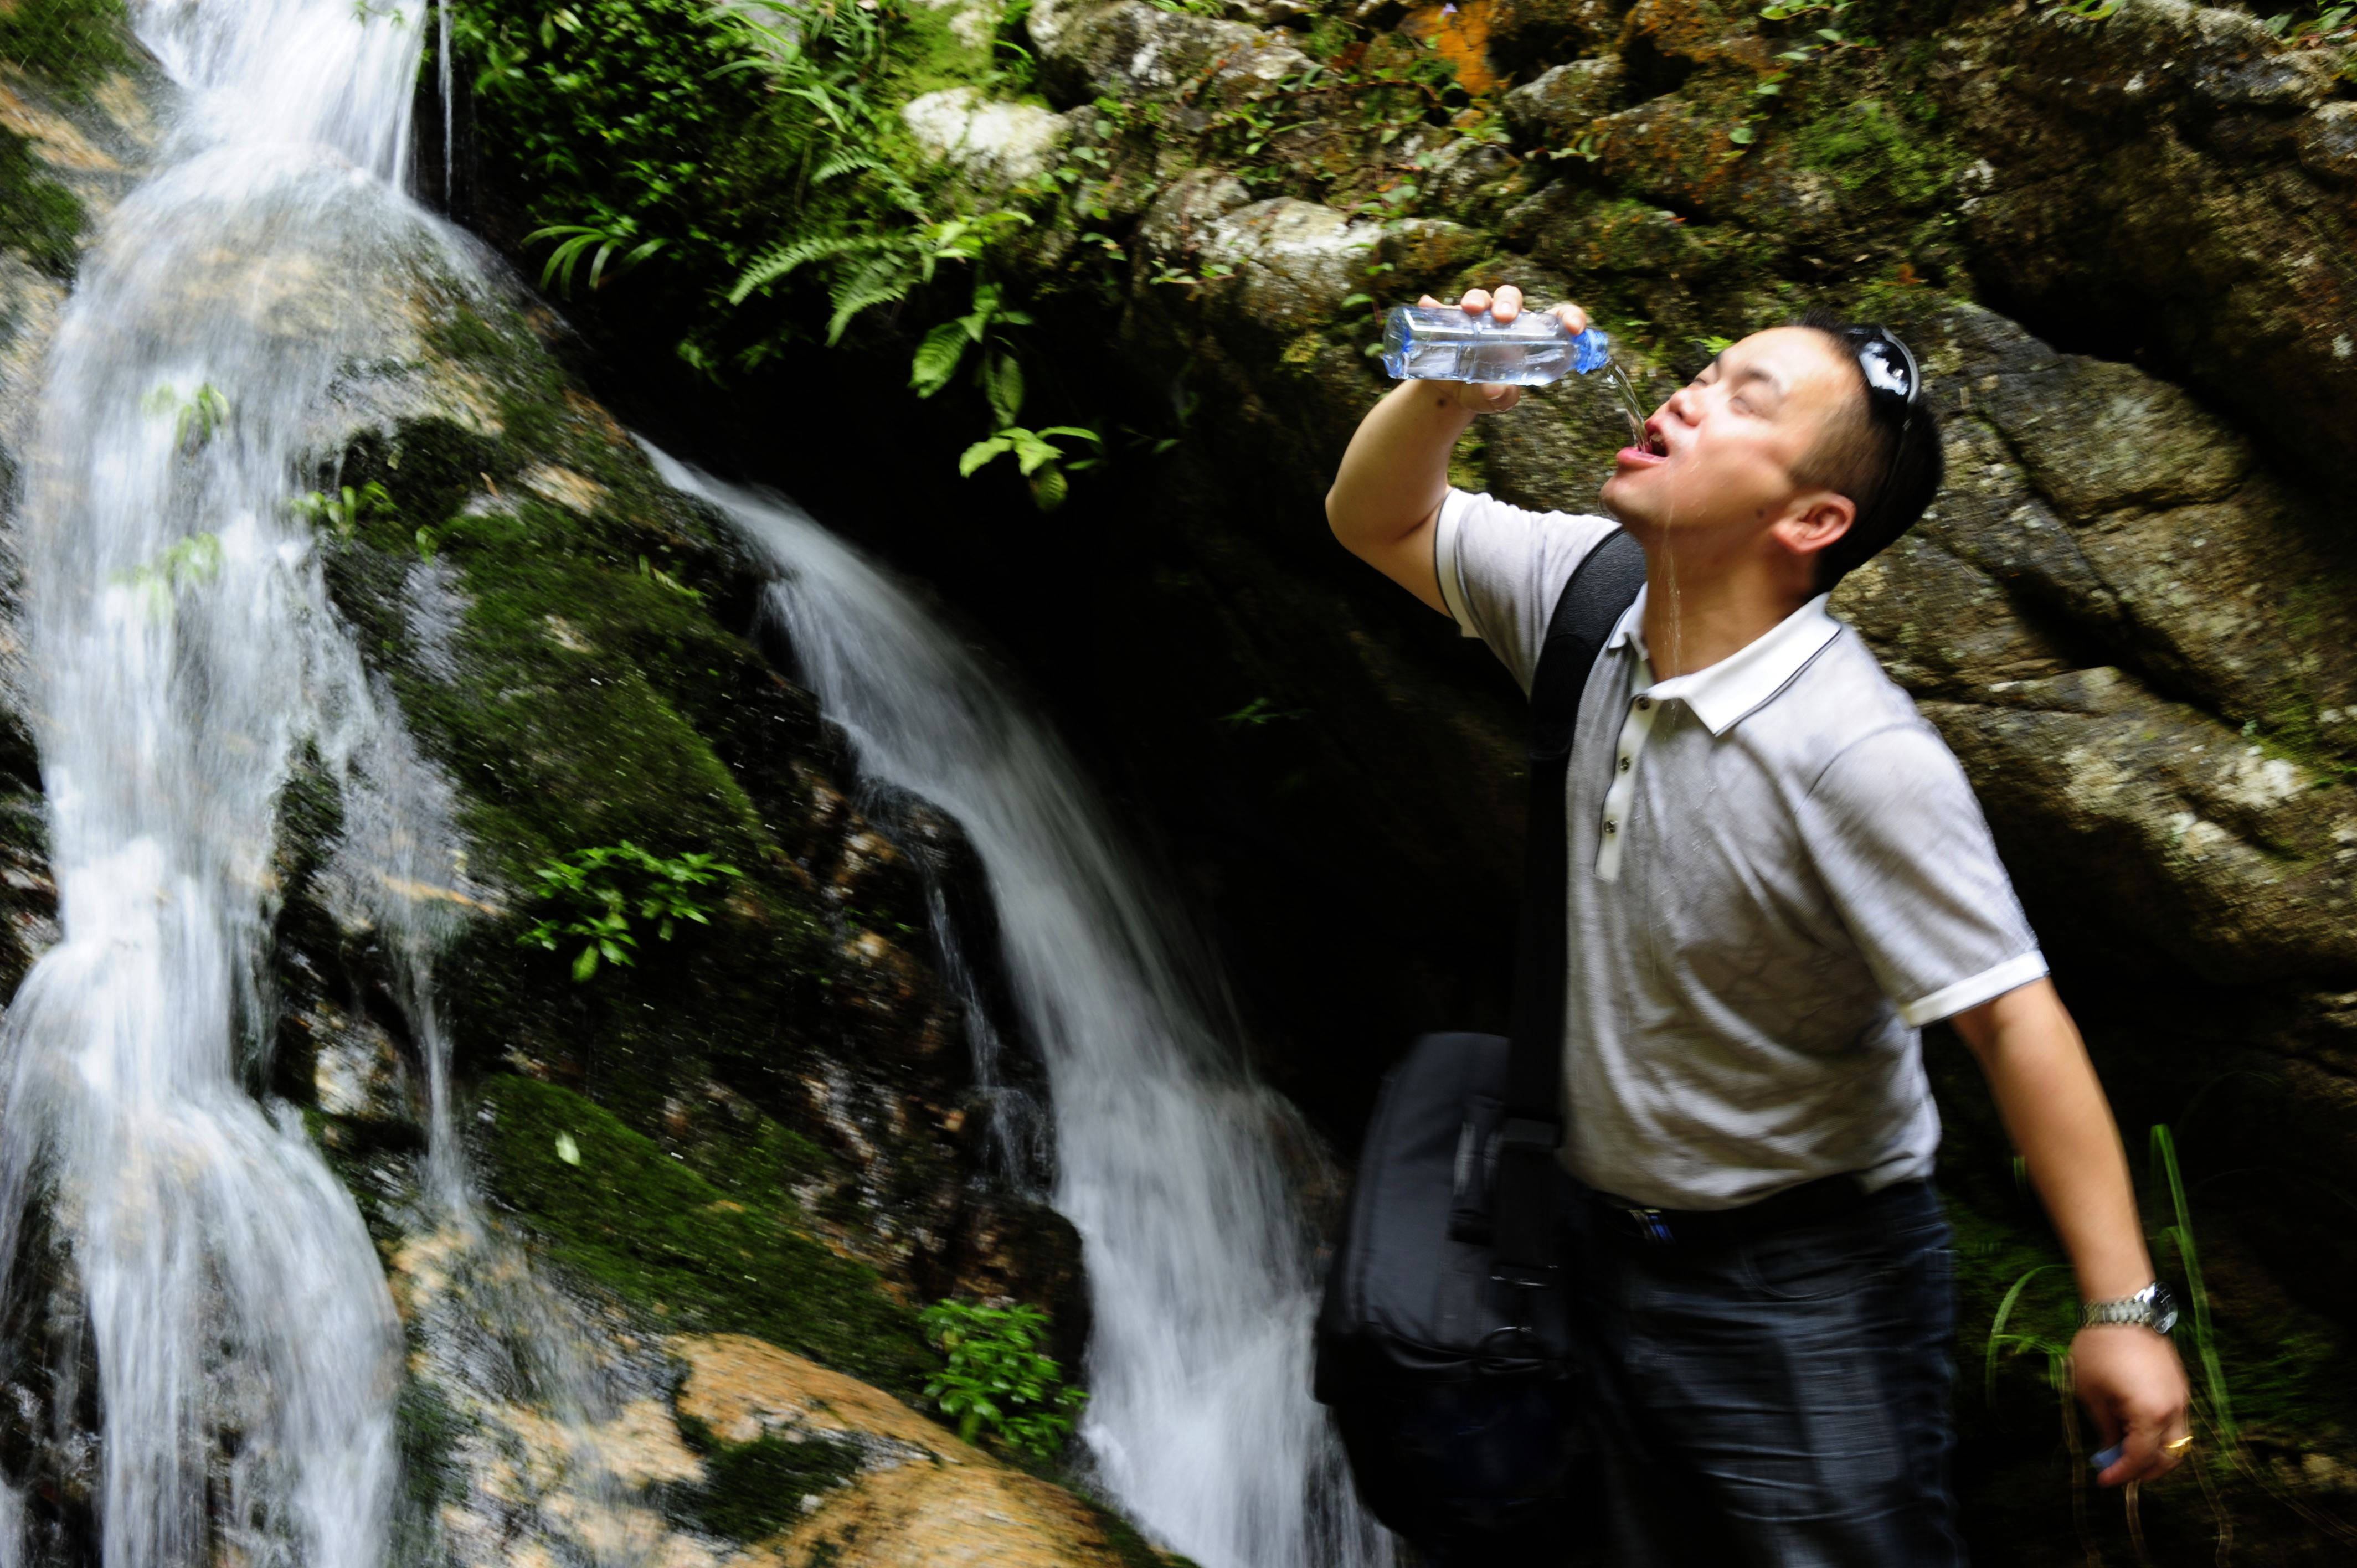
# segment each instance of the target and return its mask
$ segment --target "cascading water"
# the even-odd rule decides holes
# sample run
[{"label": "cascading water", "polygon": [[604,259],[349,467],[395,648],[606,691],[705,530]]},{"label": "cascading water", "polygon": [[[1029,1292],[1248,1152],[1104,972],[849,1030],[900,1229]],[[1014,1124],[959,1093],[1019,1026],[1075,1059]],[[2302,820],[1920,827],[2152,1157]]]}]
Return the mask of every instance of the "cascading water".
[{"label": "cascading water", "polygon": [[[43,1206],[81,1287],[103,1428],[97,1513],[108,1568],[162,1568],[211,1560],[371,1568],[384,1554],[397,1467],[392,1418],[403,1344],[383,1271],[357,1208],[291,1112],[257,1101],[272,1024],[267,971],[277,799],[297,767],[316,767],[337,785],[343,824],[327,879],[330,897],[413,971],[434,939],[437,908],[414,894],[459,885],[442,781],[422,763],[330,608],[312,537],[288,508],[324,437],[317,423],[370,313],[341,306],[430,263],[446,275],[467,275],[447,231],[402,196],[422,31],[416,2],[358,10],[348,0],[139,7],[136,29],[184,95],[158,169],[107,219],[51,345],[20,514],[27,693],[42,762],[62,938],[27,978],[0,1033],[0,1267],[16,1261],[26,1219]],[[415,993],[437,1115],[446,1097],[420,969]]]},{"label": "cascading water", "polygon": [[[404,196],[423,0],[153,1],[135,10],[138,33],[185,95],[159,168],[108,218],[52,344],[20,509],[27,696],[42,759],[62,932],[0,1023],[0,1270],[38,1212],[70,1251],[102,1387],[101,1552],[110,1568],[175,1568],[224,1553],[248,1563],[375,1568],[386,1555],[397,1472],[391,1418],[404,1345],[382,1266],[356,1208],[291,1112],[264,1101],[276,803],[298,768],[332,779],[343,807],[329,892],[393,954],[426,1071],[432,1150],[411,1235],[454,1286],[409,1305],[426,1374],[485,1421],[528,1406],[558,1417],[559,1486],[608,1512],[560,1545],[568,1561],[630,1562],[662,1534],[654,1514],[616,1504],[595,1429],[629,1394],[576,1348],[581,1326],[483,1230],[456,1157],[426,960],[450,907],[418,893],[462,886],[446,795],[330,609],[314,540],[287,507],[340,435],[325,421],[339,376],[380,349],[356,301],[428,274],[474,287],[465,244]],[[1017,999],[1049,1060],[1059,1204],[1085,1237],[1096,1313],[1087,1438],[1109,1488],[1161,1535],[1215,1568],[1366,1568],[1388,1550],[1352,1501],[1307,1385],[1308,1251],[1279,1161],[1288,1111],[1233,1068],[1200,971],[1181,962],[1067,759],[904,595],[803,519],[669,467],[673,481],[715,496],[779,562],[775,608],[829,708],[857,738],[870,774],[921,793],[961,818],[990,872]],[[0,1488],[0,1564],[16,1556],[20,1499]],[[492,1557],[525,1549],[512,1534],[468,1548]]]},{"label": "cascading water", "polygon": [[783,499],[727,487],[653,452],[664,480],[720,508],[777,567],[769,605],[812,691],[851,737],[866,775],[920,795],[960,821],[988,875],[1015,998],[1046,1059],[1054,1124],[1055,1205],[1081,1232],[1094,1312],[1085,1438],[1110,1491],[1160,1537],[1211,1568],[1359,1568],[1389,1561],[1387,1541],[1357,1506],[1308,1381],[1309,1318],[1315,1305],[1305,1237],[1280,1161],[1291,1112],[1242,1071],[1211,981],[1160,917],[1071,760],[906,591]]}]

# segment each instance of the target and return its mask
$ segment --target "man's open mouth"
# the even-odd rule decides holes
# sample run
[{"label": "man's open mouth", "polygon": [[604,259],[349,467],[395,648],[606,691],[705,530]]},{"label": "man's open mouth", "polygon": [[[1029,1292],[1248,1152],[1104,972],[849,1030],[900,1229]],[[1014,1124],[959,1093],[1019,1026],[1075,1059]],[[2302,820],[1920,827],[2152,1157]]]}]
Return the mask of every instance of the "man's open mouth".
[{"label": "man's open mouth", "polygon": [[1657,463],[1665,460],[1669,455],[1667,443],[1657,424],[1649,420],[1644,426],[1640,439],[1621,451],[1620,456],[1622,459],[1639,464]]}]

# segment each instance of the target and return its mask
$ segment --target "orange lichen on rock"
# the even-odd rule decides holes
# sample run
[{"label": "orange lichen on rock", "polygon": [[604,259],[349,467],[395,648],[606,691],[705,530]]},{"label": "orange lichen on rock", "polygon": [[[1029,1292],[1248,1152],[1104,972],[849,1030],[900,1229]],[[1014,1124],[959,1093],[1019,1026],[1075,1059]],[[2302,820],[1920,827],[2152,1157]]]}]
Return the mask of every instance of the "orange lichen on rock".
[{"label": "orange lichen on rock", "polygon": [[1118,1568],[1121,1560],[1087,1509],[1059,1487],[999,1465],[953,1466],[909,1466],[865,1476],[824,1501],[810,1517],[784,1535],[757,1544],[745,1554],[744,1568],[806,1568],[820,1563],[866,1568]]},{"label": "orange lichen on rock", "polygon": [[1411,10],[1401,24],[1403,30],[1428,42],[1455,70],[1458,81],[1469,91],[1488,95],[1505,85],[1491,67],[1488,53],[1492,15],[1497,0],[1462,0],[1461,4],[1426,5]]}]

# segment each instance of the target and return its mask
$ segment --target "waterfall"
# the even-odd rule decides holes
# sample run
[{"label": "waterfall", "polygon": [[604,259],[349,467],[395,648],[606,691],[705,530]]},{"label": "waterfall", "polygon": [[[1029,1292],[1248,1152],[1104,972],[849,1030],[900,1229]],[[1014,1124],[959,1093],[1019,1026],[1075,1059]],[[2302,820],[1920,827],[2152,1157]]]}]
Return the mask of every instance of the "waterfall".
[{"label": "waterfall", "polygon": [[[133,20],[181,94],[157,168],[105,219],[52,342],[27,458],[16,542],[23,570],[23,693],[41,759],[60,930],[0,1023],[0,1272],[43,1266],[34,1241],[54,1237],[80,1286],[103,1428],[95,1510],[108,1568],[177,1568],[218,1555],[260,1568],[380,1568],[388,1551],[398,1477],[392,1409],[404,1375],[404,1332],[361,1215],[291,1110],[266,1096],[279,800],[300,771],[332,784],[341,821],[323,881],[342,918],[377,930],[425,1068],[431,1148],[408,1233],[457,1284],[413,1303],[411,1376],[431,1378],[493,1427],[500,1409],[551,1412],[575,1508],[534,1540],[477,1541],[479,1552],[629,1563],[661,1537],[660,1517],[611,1483],[597,1429],[632,1391],[581,1348],[580,1321],[523,1273],[476,1214],[456,1144],[427,961],[452,906],[418,894],[464,886],[448,796],[331,607],[313,533],[288,505],[338,447],[334,387],[379,349],[368,325],[423,272],[482,287],[466,242],[404,196],[425,0],[145,0]],[[853,735],[870,777],[919,792],[961,820],[986,867],[1023,1024],[1044,1053],[1053,1103],[1055,1203],[1083,1236],[1095,1314],[1085,1440],[1103,1486],[1158,1535],[1212,1568],[1374,1568],[1389,1551],[1355,1504],[1308,1383],[1308,1253],[1282,1155],[1307,1144],[1286,1105],[1243,1072],[1213,976],[1160,917],[1060,747],[888,579],[782,504],[718,488],[657,456],[671,482],[716,500],[777,563],[772,608],[828,710]],[[23,1499],[0,1487],[0,1564],[21,1556]]]},{"label": "waterfall", "polygon": [[23,571],[24,692],[41,759],[61,940],[37,962],[0,1026],[0,1267],[20,1267],[27,1223],[38,1211],[70,1255],[96,1359],[102,1436],[96,1511],[108,1568],[166,1568],[208,1561],[370,1568],[382,1562],[397,1467],[392,1417],[403,1346],[383,1270],[357,1208],[290,1109],[262,1099],[273,1018],[268,971],[278,798],[299,768],[332,779],[343,815],[326,882],[345,917],[374,926],[397,964],[420,959],[436,932],[411,890],[457,886],[447,799],[331,610],[311,533],[288,503],[316,472],[331,384],[350,357],[369,352],[342,301],[453,260],[447,231],[402,196],[422,31],[418,0],[356,9],[351,0],[160,3],[135,7],[138,33],[182,92],[156,170],[106,219],[49,349],[16,536]]},{"label": "waterfall", "polygon": [[1243,1071],[1215,979],[1166,918],[1071,758],[906,590],[782,499],[723,485],[651,450],[664,480],[720,508],[776,569],[767,607],[827,714],[846,731],[866,776],[920,795],[962,824],[987,874],[1016,1002],[1044,1058],[1053,1110],[1054,1205],[1081,1233],[1094,1315],[1083,1437],[1109,1492],[1159,1538],[1210,1568],[1360,1568],[1389,1561],[1385,1540],[1358,1507],[1309,1385],[1310,1251],[1280,1158],[1297,1132],[1288,1107]]}]

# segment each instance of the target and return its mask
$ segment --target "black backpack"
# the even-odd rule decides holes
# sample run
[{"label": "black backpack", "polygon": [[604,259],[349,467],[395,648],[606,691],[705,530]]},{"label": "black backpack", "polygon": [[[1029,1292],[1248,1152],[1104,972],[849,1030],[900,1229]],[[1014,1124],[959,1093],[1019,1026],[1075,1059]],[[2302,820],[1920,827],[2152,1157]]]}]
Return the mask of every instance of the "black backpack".
[{"label": "black backpack", "polygon": [[1366,1134],[1316,1328],[1316,1397],[1331,1408],[1362,1500],[1380,1521],[1427,1552],[1503,1552],[1529,1534],[1561,1534],[1578,1457],[1569,1283],[1562,1278],[1557,1219],[1566,943],[1566,781],[1581,694],[1604,642],[1644,581],[1644,556],[1632,536],[1616,532],[1582,561],[1555,607],[1531,689],[1530,799],[1511,1038],[1472,1034],[1425,1035],[1386,1079]]}]

